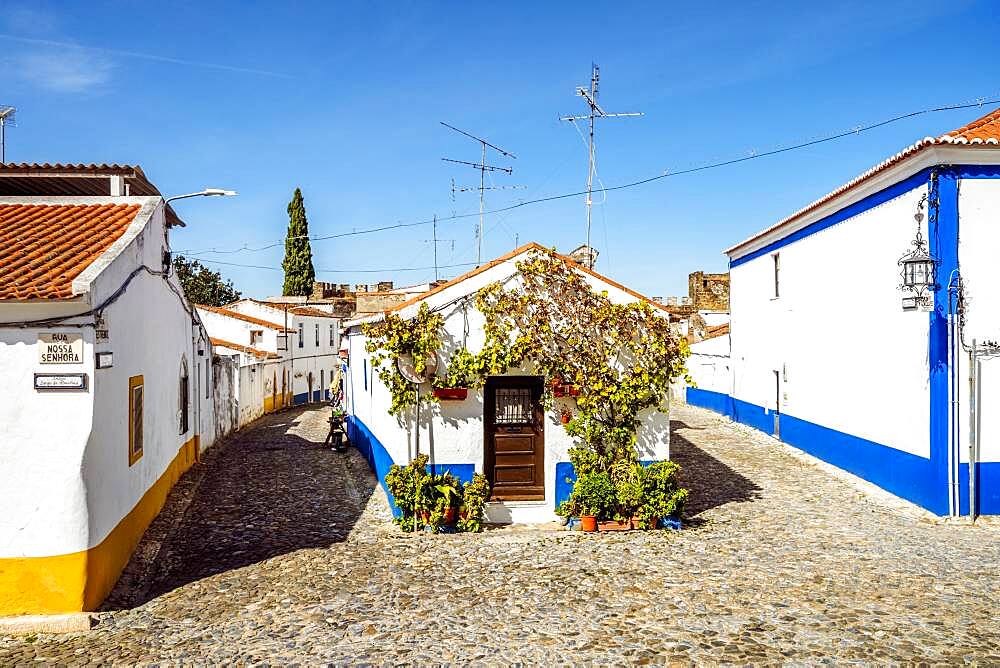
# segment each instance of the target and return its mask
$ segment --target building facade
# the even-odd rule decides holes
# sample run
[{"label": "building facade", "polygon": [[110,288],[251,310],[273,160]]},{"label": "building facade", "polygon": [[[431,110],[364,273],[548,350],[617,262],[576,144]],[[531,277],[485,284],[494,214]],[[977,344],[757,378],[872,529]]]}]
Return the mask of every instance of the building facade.
[{"label": "building facade", "polygon": [[[1000,109],[950,134],[924,139],[790,217],[728,250],[731,281],[731,380],[728,392],[720,383],[688,390],[688,401],[723,412],[940,515],[953,514],[1000,512],[1000,418],[992,408],[1000,399],[992,376],[1000,374],[994,341],[1000,340],[1000,313],[991,251],[1000,239]],[[904,307],[900,260],[914,245],[918,217],[935,263],[936,275],[924,308]],[[978,359],[970,386],[970,364],[974,340]]]},{"label": "building facade", "polygon": [[[437,470],[448,470],[465,482],[476,472],[484,473],[494,486],[494,500],[487,507],[487,519],[496,522],[541,522],[555,519],[555,508],[571,492],[573,471],[568,451],[577,442],[565,433],[560,413],[574,410],[575,399],[559,398],[551,409],[543,410],[539,402],[542,379],[525,369],[512,369],[506,375],[487,378],[485,389],[469,389],[465,399],[447,400],[423,408],[418,422],[414,409],[399,417],[388,414],[392,396],[372,366],[362,325],[383,318],[380,314],[345,322],[345,333],[349,364],[346,379],[345,398],[351,442],[365,453],[383,487],[386,472],[393,463],[404,465],[419,453],[427,453]],[[484,316],[473,306],[476,292],[493,281],[509,281],[516,272],[515,263],[541,247],[531,243],[454,280],[415,297],[392,310],[403,318],[414,316],[423,302],[445,318],[440,366],[445,369],[451,354],[463,346],[475,353],[484,344]],[[647,461],[669,459],[669,420],[667,414],[651,410],[642,415],[638,441],[640,458]],[[508,466],[500,461],[504,448],[495,441],[498,426],[513,415],[522,417],[528,431],[517,435],[531,452],[531,463],[518,460]],[[574,264],[596,291],[606,290],[610,299],[621,304],[644,299],[668,318],[661,306],[598,274]],[[500,469],[507,470],[514,492],[498,494],[497,482]],[[431,391],[426,383],[421,391]]]},{"label": "building facade", "polygon": [[194,308],[188,304],[169,264],[169,212],[160,196],[0,196],[0,371],[4,378],[0,392],[0,615],[59,613],[96,609],[111,589],[149,523],[157,515],[174,483],[212,442],[216,433],[212,352],[208,336]]}]

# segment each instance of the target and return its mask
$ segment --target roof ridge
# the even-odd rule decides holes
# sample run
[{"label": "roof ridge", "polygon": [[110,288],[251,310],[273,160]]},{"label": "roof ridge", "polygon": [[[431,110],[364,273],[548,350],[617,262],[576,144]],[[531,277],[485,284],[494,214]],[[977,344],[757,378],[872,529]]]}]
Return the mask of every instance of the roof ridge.
[{"label": "roof ridge", "polygon": [[206,310],[221,315],[256,324],[280,331],[289,332],[294,332],[295,330],[288,328],[282,325],[244,314],[224,308],[201,304],[195,304],[196,308]]}]

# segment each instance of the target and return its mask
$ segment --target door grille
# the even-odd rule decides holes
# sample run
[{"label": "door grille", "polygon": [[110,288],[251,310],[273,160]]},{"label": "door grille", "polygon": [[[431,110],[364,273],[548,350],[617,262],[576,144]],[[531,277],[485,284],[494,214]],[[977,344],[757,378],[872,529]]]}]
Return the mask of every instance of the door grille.
[{"label": "door grille", "polygon": [[496,403],[495,422],[499,425],[528,424],[532,423],[532,393],[530,388],[497,388],[496,393]]}]

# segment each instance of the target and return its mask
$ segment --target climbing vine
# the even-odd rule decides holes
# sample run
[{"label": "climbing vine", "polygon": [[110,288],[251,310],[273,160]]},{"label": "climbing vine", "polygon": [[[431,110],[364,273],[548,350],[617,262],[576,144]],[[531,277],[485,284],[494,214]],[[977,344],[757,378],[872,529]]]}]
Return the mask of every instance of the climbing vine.
[{"label": "climbing vine", "polygon": [[684,363],[688,353],[687,342],[676,335],[666,318],[657,314],[648,302],[613,303],[606,292],[595,292],[587,275],[553,252],[536,251],[517,264],[519,280],[509,287],[497,282],[483,288],[476,296],[476,307],[485,317],[486,344],[476,356],[476,368],[484,375],[502,373],[511,367],[532,363],[535,372],[549,380],[545,399],[552,405],[552,382],[569,384],[577,388],[577,413],[565,426],[568,433],[581,439],[598,457],[603,468],[610,468],[613,462],[637,459],[635,444],[640,412],[663,407],[673,379],[686,375]]},{"label": "climbing vine", "polygon": [[[475,295],[475,306],[484,317],[485,345],[476,353],[461,347],[450,356],[447,373],[432,380],[434,387],[482,387],[486,378],[519,366],[547,379],[544,401],[551,407],[554,399],[552,383],[575,386],[577,412],[564,427],[570,435],[580,438],[596,457],[600,468],[609,470],[615,462],[637,460],[636,435],[642,410],[663,408],[672,381],[686,375],[687,343],[671,329],[667,318],[657,314],[648,302],[614,303],[605,292],[595,292],[587,275],[553,251],[534,251],[516,265],[518,272],[511,280],[489,284]],[[395,365],[382,363],[409,353],[419,366],[430,352],[440,350],[443,316],[431,312],[425,301],[414,318],[406,320],[389,313],[384,321],[364,327],[373,364],[392,394],[391,414],[417,403],[413,387],[399,373]]]},{"label": "climbing vine", "polygon": [[395,415],[407,407],[416,404],[417,396],[414,386],[402,376],[395,363],[401,356],[408,355],[412,358],[415,371],[422,375],[426,370],[427,359],[441,347],[440,333],[445,319],[440,314],[431,312],[426,302],[422,302],[414,318],[405,319],[394,313],[387,313],[383,321],[365,324],[362,328],[367,340],[366,349],[372,356],[371,360],[373,369],[377,369],[380,378],[391,393],[392,401],[389,412]]}]

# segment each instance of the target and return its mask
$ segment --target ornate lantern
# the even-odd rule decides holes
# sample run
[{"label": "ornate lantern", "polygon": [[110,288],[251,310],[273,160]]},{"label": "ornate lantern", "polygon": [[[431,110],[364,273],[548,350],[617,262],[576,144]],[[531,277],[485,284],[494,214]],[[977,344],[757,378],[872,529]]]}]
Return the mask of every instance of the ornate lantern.
[{"label": "ornate lantern", "polygon": [[918,203],[918,210],[914,216],[917,226],[915,238],[912,243],[913,249],[901,258],[897,263],[901,268],[901,275],[903,280],[901,288],[912,293],[913,297],[904,297],[903,302],[904,309],[908,310],[925,304],[930,294],[924,294],[933,290],[936,286],[935,276],[936,260],[929,252],[927,243],[923,237],[921,229],[921,224],[924,218],[924,210],[927,200],[926,193]]}]

